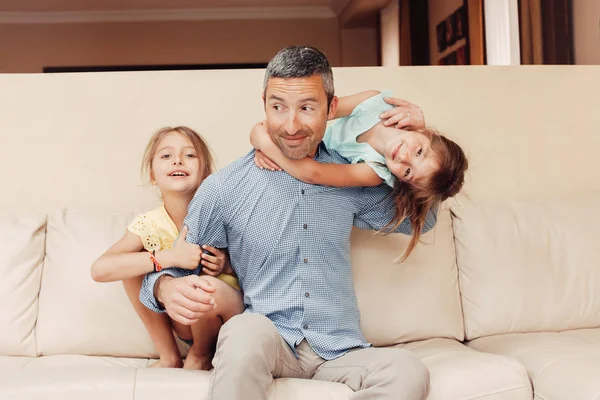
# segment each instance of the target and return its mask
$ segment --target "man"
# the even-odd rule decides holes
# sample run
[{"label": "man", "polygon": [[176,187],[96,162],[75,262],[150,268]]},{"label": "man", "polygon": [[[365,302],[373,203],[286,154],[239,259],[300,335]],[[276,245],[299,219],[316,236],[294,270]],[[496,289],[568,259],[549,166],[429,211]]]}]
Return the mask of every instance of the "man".
[{"label": "man", "polygon": [[[185,223],[189,230],[186,241],[198,244],[208,244],[229,250],[231,261],[243,291],[246,311],[225,323],[220,332],[213,364],[209,399],[265,399],[273,377],[294,377],[344,383],[355,391],[352,399],[424,399],[428,393],[429,372],[422,362],[406,350],[370,348],[359,328],[360,318],[353,286],[349,250],[349,242],[352,226],[378,230],[386,226],[392,217],[393,209],[385,184],[372,188],[337,188],[311,185],[297,180],[283,172],[273,172],[256,168],[253,151],[206,179],[198,190],[189,208]],[[270,62],[266,70],[263,95],[268,130],[273,140],[288,158],[299,159],[309,156],[320,162],[343,163],[348,161],[321,144],[328,119],[334,117],[338,99],[334,95],[332,71],[326,56],[316,48],[294,46],[281,50]],[[162,311],[161,302],[172,318],[185,323],[195,323],[209,308],[209,295],[196,288],[195,276],[182,276],[187,272],[175,269],[148,275],[139,297],[151,309]],[[410,235],[410,224],[405,220],[396,231]],[[435,223],[434,212],[430,213],[424,230],[430,230]]]}]

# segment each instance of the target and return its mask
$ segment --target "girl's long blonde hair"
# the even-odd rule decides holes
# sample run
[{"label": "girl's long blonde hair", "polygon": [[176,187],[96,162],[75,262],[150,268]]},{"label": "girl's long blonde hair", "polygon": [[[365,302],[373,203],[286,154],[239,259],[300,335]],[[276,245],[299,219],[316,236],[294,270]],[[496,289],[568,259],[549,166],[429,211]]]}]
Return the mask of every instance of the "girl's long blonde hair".
[{"label": "girl's long blonde hair", "polygon": [[158,145],[162,138],[169,133],[174,132],[181,134],[189,139],[195,149],[199,163],[201,182],[214,171],[214,166],[212,154],[206,142],[200,134],[185,126],[177,126],[175,127],[164,127],[155,132],[151,138],[145,150],[142,162],[141,169],[142,176],[145,181],[149,182],[153,180],[152,171],[152,163],[157,150]]}]

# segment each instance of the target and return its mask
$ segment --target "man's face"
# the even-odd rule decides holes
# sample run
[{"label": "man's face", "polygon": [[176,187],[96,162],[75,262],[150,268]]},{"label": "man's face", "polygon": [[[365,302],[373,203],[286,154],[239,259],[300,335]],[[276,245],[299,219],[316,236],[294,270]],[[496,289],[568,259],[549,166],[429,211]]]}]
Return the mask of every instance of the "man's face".
[{"label": "man's face", "polygon": [[334,98],[328,111],[327,102],[327,96],[325,92],[321,75],[314,75],[309,77],[299,78],[273,78],[269,79],[264,98],[267,126],[270,135],[273,141],[282,151],[286,157],[297,160],[309,156],[314,156],[318,145],[324,136],[327,120],[332,118],[335,114],[335,109],[337,105],[337,98]]}]

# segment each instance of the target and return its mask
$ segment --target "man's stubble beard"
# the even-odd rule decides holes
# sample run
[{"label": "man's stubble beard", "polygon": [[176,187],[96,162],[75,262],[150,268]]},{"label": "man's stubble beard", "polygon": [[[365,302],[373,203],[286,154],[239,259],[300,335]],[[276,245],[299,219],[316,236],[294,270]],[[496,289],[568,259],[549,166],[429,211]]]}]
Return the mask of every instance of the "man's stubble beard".
[{"label": "man's stubble beard", "polygon": [[317,148],[319,142],[315,143],[315,135],[311,132],[302,131],[297,133],[300,135],[307,135],[302,144],[303,145],[298,146],[290,147],[285,144],[285,139],[283,138],[288,135],[281,135],[277,134],[274,141],[279,148],[286,157],[293,160],[298,160],[302,159],[306,157],[310,154],[316,151],[316,146]]},{"label": "man's stubble beard", "polygon": [[301,146],[289,147],[285,144],[283,138],[279,138],[278,146],[286,157],[293,160],[299,160],[304,158],[308,156],[312,149],[312,140],[306,140]]}]

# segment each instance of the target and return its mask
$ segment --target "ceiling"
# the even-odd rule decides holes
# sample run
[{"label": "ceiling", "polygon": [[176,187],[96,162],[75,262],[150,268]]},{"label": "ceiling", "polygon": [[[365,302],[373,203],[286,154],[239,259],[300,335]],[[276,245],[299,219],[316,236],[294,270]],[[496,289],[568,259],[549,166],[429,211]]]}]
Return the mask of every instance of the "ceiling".
[{"label": "ceiling", "polygon": [[157,10],[171,10],[194,9],[200,10],[208,8],[267,8],[305,7],[309,8],[316,7],[326,7],[339,14],[349,0],[167,0],[49,0],[0,0],[0,12],[23,12],[32,13],[55,12],[83,12],[106,11],[117,11],[126,10],[130,11]]}]

